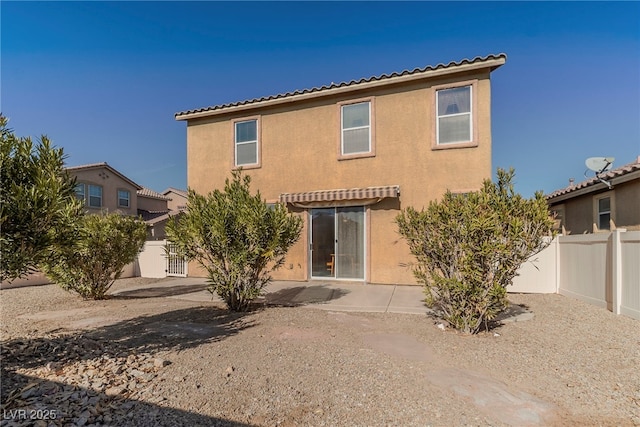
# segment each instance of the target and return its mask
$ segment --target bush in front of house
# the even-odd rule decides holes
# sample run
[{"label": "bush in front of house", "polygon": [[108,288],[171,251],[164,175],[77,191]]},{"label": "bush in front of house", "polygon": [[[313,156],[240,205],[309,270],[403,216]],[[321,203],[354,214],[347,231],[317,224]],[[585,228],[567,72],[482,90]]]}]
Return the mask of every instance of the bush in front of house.
[{"label": "bush in front of house", "polygon": [[261,198],[260,193],[252,195],[250,191],[250,177],[241,175],[241,171],[233,171],[232,180],[226,179],[224,191],[216,190],[205,196],[189,190],[186,212],[179,217],[171,218],[166,228],[168,240],[176,246],[178,253],[190,260],[194,260],[207,271],[210,291],[223,299],[229,309],[235,311],[245,311],[249,309],[251,301],[260,296],[271,279],[270,273],[282,265],[287,251],[300,237],[302,222],[300,218],[288,213],[286,207],[280,203],[270,208]]},{"label": "bush in front of house", "polygon": [[549,244],[549,240],[542,238],[552,235],[553,221],[549,214],[547,204],[541,192],[537,192],[533,198],[525,199],[514,191],[513,185],[514,169],[507,170],[497,169],[497,184],[486,179],[480,191],[462,194],[454,194],[448,191],[440,201],[431,202],[427,208],[419,212],[410,207],[402,211],[396,219],[400,233],[408,242],[411,252],[416,258],[414,273],[417,280],[425,286],[426,301],[436,314],[455,328],[465,333],[477,333],[508,306],[506,291],[522,264]]},{"label": "bush in front of house", "polygon": [[43,271],[54,282],[60,285],[63,289],[77,293],[84,298],[97,300],[106,298],[106,294],[113,284],[121,275],[124,267],[133,261],[141,250],[146,239],[146,223],[134,217],[113,213],[101,215],[84,215],[74,226],[74,239],[72,245],[55,249],[57,253],[51,262],[43,262]]},{"label": "bush in front of house", "polygon": [[0,113],[0,276],[0,281],[11,280],[23,277],[37,270],[39,264],[47,258],[51,259],[53,247],[68,245],[70,227],[82,214],[82,203],[76,199],[74,190],[75,182],[69,175],[64,167],[65,156],[62,148],[55,148],[47,137],[43,136],[35,143],[28,137],[18,137],[7,126],[9,120]]}]

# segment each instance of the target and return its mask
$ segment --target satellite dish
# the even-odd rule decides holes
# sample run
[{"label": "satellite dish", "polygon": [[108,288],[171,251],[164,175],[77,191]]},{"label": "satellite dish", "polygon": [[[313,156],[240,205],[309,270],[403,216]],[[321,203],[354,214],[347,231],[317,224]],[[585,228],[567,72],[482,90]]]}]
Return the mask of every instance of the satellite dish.
[{"label": "satellite dish", "polygon": [[593,157],[586,159],[585,163],[588,169],[595,172],[599,174],[612,168],[612,165],[615,158],[611,157]]},{"label": "satellite dish", "polygon": [[[601,182],[605,184],[610,190],[612,187],[611,183],[602,179],[599,175],[606,171],[608,171],[612,168],[614,159],[613,157],[593,157],[586,159],[585,163],[588,169],[594,172],[597,179]],[[588,178],[586,171],[584,176]]]}]

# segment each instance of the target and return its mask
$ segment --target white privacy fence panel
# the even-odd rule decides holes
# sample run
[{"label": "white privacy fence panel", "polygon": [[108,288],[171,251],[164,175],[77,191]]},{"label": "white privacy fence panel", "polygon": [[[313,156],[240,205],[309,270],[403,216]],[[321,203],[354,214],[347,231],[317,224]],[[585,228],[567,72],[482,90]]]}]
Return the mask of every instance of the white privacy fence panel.
[{"label": "white privacy fence panel", "polygon": [[603,234],[559,236],[559,293],[565,295],[580,299],[598,306],[607,308],[607,291],[611,285],[609,278],[611,273],[607,253],[610,246],[610,233]]},{"label": "white privacy fence panel", "polygon": [[621,288],[620,313],[640,320],[640,231],[631,232],[621,233],[620,239],[621,253]]},{"label": "white privacy fence panel", "polygon": [[640,320],[640,231],[627,231],[619,229],[612,232],[580,235],[559,236],[543,251],[531,258],[536,262],[527,262],[519,269],[519,274],[508,289],[509,292],[543,293],[558,293],[585,301],[610,310],[617,314],[623,314]]},{"label": "white privacy fence panel", "polygon": [[524,293],[557,293],[558,260],[558,239],[554,239],[545,249],[531,257],[528,261],[524,263],[518,271],[518,276],[515,277],[512,285],[507,288],[507,292]]},{"label": "white privacy fence panel", "polygon": [[140,277],[153,278],[162,278],[167,277],[166,254],[165,249],[166,243],[165,239],[160,241],[146,241],[142,251],[138,256],[139,273]]}]

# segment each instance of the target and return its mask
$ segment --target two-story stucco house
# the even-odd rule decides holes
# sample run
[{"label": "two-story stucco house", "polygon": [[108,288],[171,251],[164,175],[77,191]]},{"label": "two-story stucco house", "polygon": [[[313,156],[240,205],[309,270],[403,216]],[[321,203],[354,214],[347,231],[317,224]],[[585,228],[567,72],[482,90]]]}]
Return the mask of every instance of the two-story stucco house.
[{"label": "two-story stucco house", "polygon": [[67,171],[76,178],[76,196],[83,201],[88,213],[117,212],[126,215],[138,215],[138,207],[137,192],[143,188],[105,162],[67,167]]},{"label": "two-story stucco house", "polygon": [[174,195],[177,204],[182,202],[184,193],[174,189],[167,190],[165,195],[139,185],[109,165],[105,162],[68,167],[69,173],[76,178],[76,196],[85,203],[86,211],[90,214],[115,212],[124,215],[140,216],[147,224],[148,240],[161,240],[165,239],[164,227],[169,216],[178,212],[178,210],[172,211],[170,204],[174,203],[169,195]]},{"label": "two-story stucco house", "polygon": [[259,190],[268,203],[284,202],[292,212],[304,219],[302,238],[289,252],[283,267],[273,277],[283,280],[317,280],[338,279],[375,283],[415,284],[409,265],[413,259],[406,244],[399,236],[395,219],[402,209],[411,206],[420,209],[449,190],[462,193],[480,189],[483,180],[491,177],[491,72],[505,63],[507,55],[499,54],[367,78],[239,102],[175,113],[175,119],[187,122],[188,186],[201,194],[223,187],[232,170],[240,168],[252,177],[252,191]]}]

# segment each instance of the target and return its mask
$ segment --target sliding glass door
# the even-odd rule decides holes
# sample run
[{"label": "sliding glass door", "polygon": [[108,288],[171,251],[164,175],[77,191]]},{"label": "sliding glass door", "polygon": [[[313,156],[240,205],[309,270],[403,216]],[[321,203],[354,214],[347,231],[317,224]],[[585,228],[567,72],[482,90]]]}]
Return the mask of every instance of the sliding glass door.
[{"label": "sliding glass door", "polygon": [[312,278],[329,278],[363,280],[364,276],[365,242],[365,233],[364,206],[356,207],[320,208],[311,210],[311,241],[310,248],[311,274]]}]

